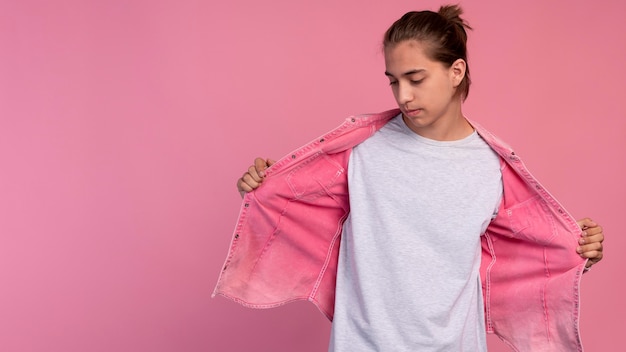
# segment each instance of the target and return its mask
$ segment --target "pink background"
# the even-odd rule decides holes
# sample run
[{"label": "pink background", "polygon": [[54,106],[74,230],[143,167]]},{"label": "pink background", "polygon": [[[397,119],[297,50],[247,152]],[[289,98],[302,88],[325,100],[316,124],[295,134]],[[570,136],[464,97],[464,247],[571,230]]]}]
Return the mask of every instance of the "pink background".
[{"label": "pink background", "polygon": [[[222,298],[209,298],[227,251],[240,202],[234,183],[256,156],[277,158],[337,125],[349,114],[381,111],[395,106],[384,73],[380,42],[384,30],[405,11],[437,8],[436,1],[294,1],[60,0],[56,1],[2,0],[0,8],[0,350],[5,352],[164,351],[325,351],[330,326],[312,304],[298,303],[271,310],[249,310]],[[474,30],[470,35],[470,63],[474,82],[464,112],[515,146],[533,172],[576,217],[591,216],[605,226],[607,258],[584,277],[582,292],[582,337],[588,351],[620,351],[626,322],[623,224],[626,123],[623,109],[626,74],[626,2],[619,0],[573,1],[468,1],[461,3]],[[507,351],[497,339],[490,338],[490,351]]]}]

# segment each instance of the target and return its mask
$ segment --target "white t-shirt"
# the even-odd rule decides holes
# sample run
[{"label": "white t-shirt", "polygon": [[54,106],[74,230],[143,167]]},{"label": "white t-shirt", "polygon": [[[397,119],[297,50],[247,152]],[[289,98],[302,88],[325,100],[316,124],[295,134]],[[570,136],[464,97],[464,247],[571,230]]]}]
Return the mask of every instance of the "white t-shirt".
[{"label": "white t-shirt", "polygon": [[410,130],[399,115],[371,137],[354,148],[349,160],[348,177],[351,211],[344,225],[340,248],[334,317],[329,351],[390,351],[486,351],[483,304],[479,274],[481,247],[480,237],[497,211],[502,196],[502,183],[499,157],[476,132],[459,141],[435,141],[419,136]]}]

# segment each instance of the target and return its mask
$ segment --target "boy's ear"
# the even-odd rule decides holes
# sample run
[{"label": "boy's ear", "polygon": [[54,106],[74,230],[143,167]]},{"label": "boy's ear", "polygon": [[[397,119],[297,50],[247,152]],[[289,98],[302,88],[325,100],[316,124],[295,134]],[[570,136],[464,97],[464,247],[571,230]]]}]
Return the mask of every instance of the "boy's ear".
[{"label": "boy's ear", "polygon": [[454,62],[453,62],[450,68],[450,73],[453,84],[454,87],[458,87],[462,81],[465,76],[466,68],[466,62],[462,59],[458,59]]}]

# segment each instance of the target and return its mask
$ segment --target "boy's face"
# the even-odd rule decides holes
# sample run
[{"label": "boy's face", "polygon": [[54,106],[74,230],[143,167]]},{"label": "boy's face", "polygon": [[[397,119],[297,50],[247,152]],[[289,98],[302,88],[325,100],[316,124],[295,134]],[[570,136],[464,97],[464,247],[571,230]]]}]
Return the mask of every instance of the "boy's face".
[{"label": "boy's face", "polygon": [[465,64],[464,60],[458,60],[449,68],[442,63],[431,59],[426,56],[423,43],[413,40],[407,40],[386,48],[384,52],[385,56],[386,72],[396,101],[403,114],[404,120],[408,127],[415,132],[425,137],[433,139],[445,139],[446,129],[453,128],[453,122],[460,116],[461,97],[455,92],[465,73]]}]

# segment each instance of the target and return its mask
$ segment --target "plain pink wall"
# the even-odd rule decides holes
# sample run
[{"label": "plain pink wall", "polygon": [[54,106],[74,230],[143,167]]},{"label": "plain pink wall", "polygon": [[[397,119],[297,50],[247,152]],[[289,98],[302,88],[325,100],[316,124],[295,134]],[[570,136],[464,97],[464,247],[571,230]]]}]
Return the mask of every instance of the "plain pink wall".
[{"label": "plain pink wall", "polygon": [[[256,155],[279,157],[340,123],[346,115],[384,110],[394,106],[385,77],[379,39],[389,24],[408,10],[438,7],[439,1],[364,2],[360,1],[212,1],[148,0],[0,1],[0,350],[8,352],[325,351],[330,326],[311,304],[298,303],[271,310],[248,310],[222,298],[209,299],[228,248],[239,205],[235,182]],[[514,145],[536,175],[576,217],[592,216],[606,228],[606,260],[584,277],[581,331],[588,351],[619,351],[626,319],[623,246],[623,217],[626,127],[623,105],[626,47],[626,3],[620,0],[574,1],[463,1],[462,5],[474,30],[470,35],[470,62],[474,83],[464,111]],[[507,351],[499,341],[490,338],[491,351]]]}]

